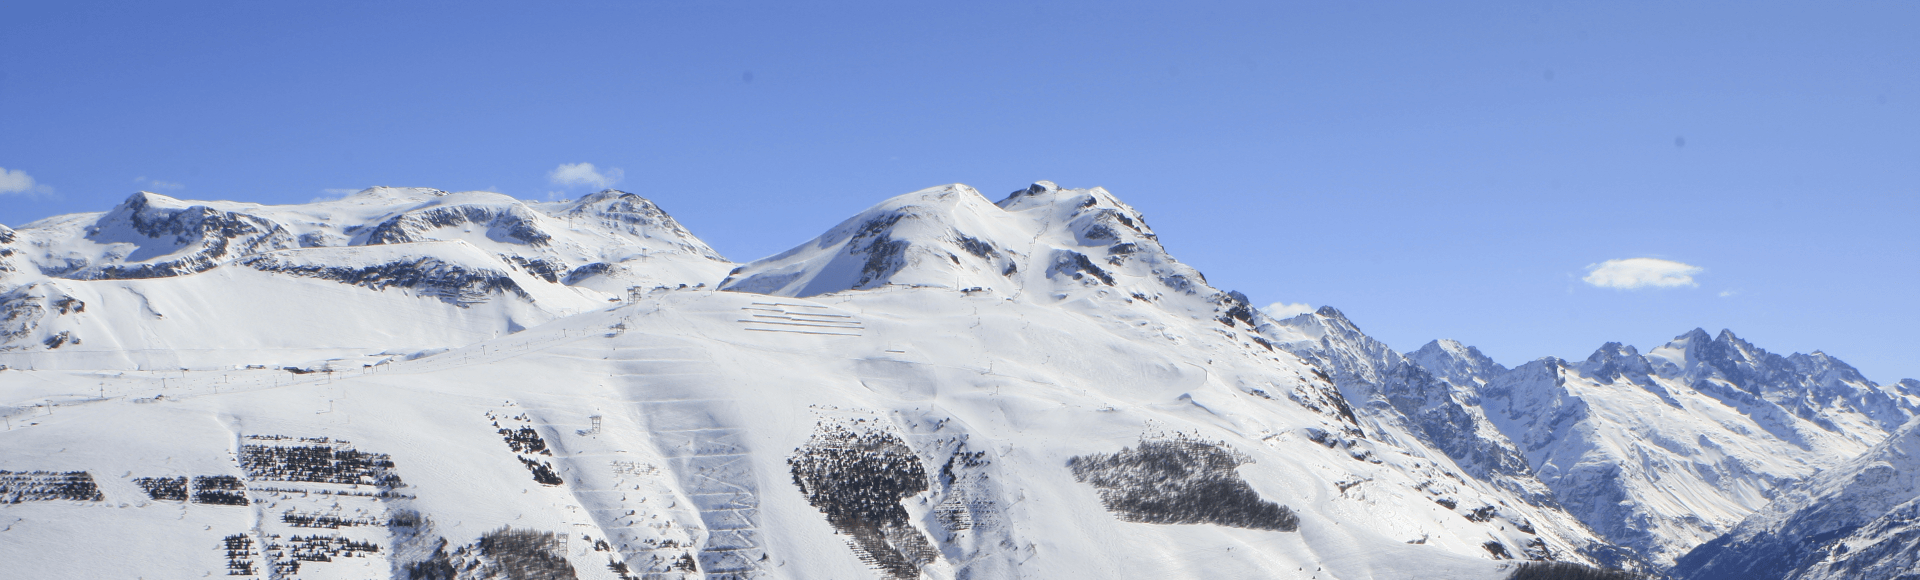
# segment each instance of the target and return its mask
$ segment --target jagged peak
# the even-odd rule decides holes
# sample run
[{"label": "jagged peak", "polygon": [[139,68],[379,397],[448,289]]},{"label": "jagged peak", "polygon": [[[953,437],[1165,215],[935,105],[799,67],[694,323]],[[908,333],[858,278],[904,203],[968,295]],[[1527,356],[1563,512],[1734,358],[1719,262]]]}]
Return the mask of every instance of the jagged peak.
[{"label": "jagged peak", "polygon": [[1276,320],[1278,324],[1301,331],[1316,339],[1330,332],[1346,335],[1363,334],[1358,327],[1339,310],[1331,306],[1323,306],[1312,312],[1305,313],[1283,320]]},{"label": "jagged peak", "polygon": [[1598,363],[1613,359],[1636,357],[1641,356],[1636,347],[1618,342],[1607,342],[1597,349],[1593,354],[1588,357],[1587,361]]},{"label": "jagged peak", "polygon": [[1474,347],[1452,339],[1436,339],[1407,354],[1407,358],[1428,371],[1457,385],[1466,386],[1485,383],[1509,370]]},{"label": "jagged peak", "polygon": [[1346,322],[1351,325],[1350,320],[1339,310],[1331,306],[1323,306],[1315,310],[1314,314],[1326,318]]},{"label": "jagged peak", "polygon": [[1480,357],[1474,356],[1480,354],[1477,350],[1454,339],[1434,339],[1409,354],[1421,354],[1425,356],[1438,356],[1461,360]]},{"label": "jagged peak", "polygon": [[1624,377],[1634,383],[1647,384],[1654,371],[1653,364],[1634,347],[1618,342],[1607,342],[1600,347],[1584,361],[1573,366],[1584,376],[1602,381],[1611,382]]}]

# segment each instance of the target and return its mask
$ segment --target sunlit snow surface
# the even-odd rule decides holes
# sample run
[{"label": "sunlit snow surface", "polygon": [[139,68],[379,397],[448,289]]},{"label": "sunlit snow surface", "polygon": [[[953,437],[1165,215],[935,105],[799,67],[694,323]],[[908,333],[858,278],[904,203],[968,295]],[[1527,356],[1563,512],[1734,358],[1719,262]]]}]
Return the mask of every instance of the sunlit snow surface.
[{"label": "sunlit snow surface", "polygon": [[1874,447],[1920,408],[1920,382],[1878,386],[1828,354],[1776,356],[1732,336],[1693,331],[1645,354],[1612,342],[1581,363],[1546,358],[1507,369],[1459,342],[1438,341],[1403,357],[1332,308],[1276,321],[1167,254],[1144,216],[1103,189],[1067,189],[1042,181],[995,202],[960,184],[891,197],[788,252],[746,264],[728,263],[645,198],[613,190],[559,203],[526,203],[493,193],[373,188],[342,199],[291,206],[185,201],[141,192],[109,212],[58,216],[0,234],[0,577],[539,578],[1500,578],[1526,559],[1661,567],[1706,541],[1680,568],[1700,575],[1753,568],[1753,554],[1791,554],[1807,578],[1900,568],[1913,517],[1907,434]]},{"label": "sunlit snow surface", "polygon": [[[731,293],[668,292],[426,358],[328,374],[275,371],[5,372],[11,427],[0,440],[6,470],[91,472],[105,498],[99,501],[30,501],[4,506],[7,570],[43,577],[224,574],[230,562],[223,538],[238,534],[252,541],[252,569],[264,571],[278,560],[260,547],[318,534],[369,543],[379,549],[300,565],[297,577],[379,577],[430,556],[431,548],[393,545],[400,527],[448,539],[450,551],[503,527],[560,534],[562,552],[580,577],[615,577],[608,562],[661,573],[689,554],[704,570],[783,578],[886,577],[795,485],[788,460],[826,430],[838,427],[890,434],[910,447],[927,475],[926,489],[897,500],[910,526],[938,551],[922,568],[933,577],[1316,577],[1370,578],[1498,576],[1483,544],[1496,540],[1515,553],[1537,536],[1515,529],[1534,512],[1448,475],[1450,464],[1367,439],[1331,447],[1309,440],[1350,426],[1286,399],[1288,390],[1314,388],[1298,363],[1236,354],[1210,336],[1175,338],[1140,330],[1125,310],[1097,316],[944,290],[891,289],[806,300]],[[1068,461],[1172,437],[1218,442],[1251,459],[1236,471],[1262,497],[1298,513],[1298,531],[1130,522],[1103,508],[1098,489],[1076,482]],[[239,462],[251,445],[296,445],[303,437],[390,457],[395,486],[284,481],[250,475]],[[250,506],[152,500],[134,478],[235,475],[246,481]],[[756,325],[749,315],[768,305],[852,317],[862,329],[837,335],[805,334]],[[537,431],[552,455],[515,451],[499,429]],[[287,516],[319,513],[368,523],[321,529],[292,526]],[[551,465],[563,484],[541,485],[521,458]],[[1460,515],[1483,504],[1496,507],[1486,523]],[[395,516],[412,512],[431,523],[399,527]]]},{"label": "sunlit snow surface", "polygon": [[[1570,517],[1470,476],[1384,410],[1351,410],[1326,376],[1273,342],[1297,338],[1165,254],[1141,216],[1102,190],[1064,190],[1043,183],[995,204],[958,185],[891,199],[808,246],[735,272],[731,288],[762,279],[761,293],[714,291],[727,266],[675,225],[633,233],[652,204],[611,194],[568,204],[522,204],[484,195],[370,189],[358,203],[360,228],[290,224],[326,205],[249,211],[274,218],[299,245],[193,262],[221,242],[71,241],[117,213],[58,218],[18,230],[9,290],[41,310],[0,373],[0,562],[7,577],[391,577],[768,578],[1496,578],[1515,559],[1581,560],[1597,540]],[[591,260],[627,268],[603,289],[533,262]],[[181,265],[160,278],[116,278],[111,267]],[[208,207],[150,197],[115,210],[132,216],[151,206]],[[53,248],[85,263],[47,275]],[[364,277],[326,273],[412,263]],[[46,346],[59,331],[82,340]]]}]

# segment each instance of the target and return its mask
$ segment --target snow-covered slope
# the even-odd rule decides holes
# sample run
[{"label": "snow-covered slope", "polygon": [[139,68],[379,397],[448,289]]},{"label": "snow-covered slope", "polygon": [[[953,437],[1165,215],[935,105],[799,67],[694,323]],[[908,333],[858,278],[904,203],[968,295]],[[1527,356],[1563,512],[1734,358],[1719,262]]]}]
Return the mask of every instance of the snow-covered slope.
[{"label": "snow-covered slope", "polygon": [[926,189],[889,199],[836,226],[823,235],[792,250],[738,268],[721,284],[724,290],[802,297],[853,289],[867,289],[893,285],[936,287],[1017,297],[1030,292],[1039,301],[1073,300],[1090,293],[1153,302],[1167,296],[1217,298],[1198,272],[1168,256],[1140,214],[1103,189],[1064,189],[1043,180],[994,204],[971,187],[957,184]]},{"label": "snow-covered slope", "polygon": [[1920,420],[1900,429],[1865,454],[1816,475],[1740,523],[1732,532],[1703,545],[1678,560],[1674,575],[1690,580],[1748,579],[1755,580],[1875,580],[1915,577],[1920,565],[1920,473]]},{"label": "snow-covered slope", "polygon": [[730,265],[643,197],[609,190],[570,202],[531,204],[488,192],[449,193],[427,189],[370,188],[342,199],[290,206],[184,201],[142,191],[109,212],[53,217],[0,234],[0,364],[21,368],[194,368],[240,364],[286,365],[356,353],[405,352],[465,345],[626,298],[630,289],[717,283]]},{"label": "snow-covered slope", "polygon": [[1671,565],[1674,558],[1723,533],[1790,484],[1857,455],[1884,438],[1887,430],[1912,416],[1916,399],[1869,382],[1843,363],[1824,354],[1780,356],[1759,349],[1724,330],[1717,338],[1697,329],[1643,356],[1632,347],[1610,342],[1581,363],[1546,357],[1505,371],[1473,352],[1443,344],[1429,345],[1415,360],[1456,382],[1473,385],[1479,406],[1505,436],[1523,450],[1535,477],[1551,489],[1558,503],[1608,539],[1634,549],[1659,565]]},{"label": "snow-covered slope", "polygon": [[[1167,255],[1138,214],[1102,190],[1065,190],[1043,183],[993,205],[961,185],[893,198],[797,250],[742,267],[726,288],[660,288],[446,351],[345,360],[293,369],[110,370],[69,347],[36,350],[36,370],[0,370],[0,561],[8,573],[39,577],[204,576],[300,578],[1412,578],[1498,578],[1513,559],[1586,560],[1599,541],[1567,514],[1470,475],[1392,403],[1351,406],[1326,370],[1279,344],[1309,342],[1307,333],[1277,324]],[[544,232],[559,246],[552,209],[443,211],[431,208],[384,213],[340,244],[258,251],[196,274],[144,280],[93,279],[132,290],[77,296],[86,310],[42,317],[96,316],[140,330],[198,307],[152,299],[155,284],[201,284],[169,296],[240,300],[221,291],[256,278],[346,292],[381,316],[428,312],[496,319],[578,288],[538,285],[535,269],[487,267],[483,259]],[[167,346],[201,329],[215,348],[258,348],[276,329],[323,323],[260,310],[162,335]],[[386,322],[383,332],[425,332],[417,322]],[[74,272],[131,264],[93,257]],[[39,288],[65,290],[74,280],[41,280]],[[448,282],[423,291],[413,273]],[[1437,398],[1406,408],[1456,404]]]},{"label": "snow-covered slope", "polygon": [[[1381,423],[1395,426],[1424,445],[1444,453],[1477,483],[1500,490],[1556,518],[1555,526],[1579,530],[1588,541],[1576,547],[1584,556],[1607,567],[1635,570],[1651,569],[1640,556],[1593,535],[1572,515],[1561,509],[1552,490],[1535,477],[1524,453],[1487,416],[1477,391],[1480,380],[1468,372],[1505,371],[1474,349],[1453,342],[1432,345],[1406,357],[1360,331],[1342,312],[1327,306],[1317,311],[1276,322],[1261,317],[1256,324],[1281,349],[1294,354],[1330,373],[1329,377],[1360,413]],[[1422,364],[1431,364],[1442,373],[1429,372]],[[1452,358],[1441,363],[1441,352]]]}]

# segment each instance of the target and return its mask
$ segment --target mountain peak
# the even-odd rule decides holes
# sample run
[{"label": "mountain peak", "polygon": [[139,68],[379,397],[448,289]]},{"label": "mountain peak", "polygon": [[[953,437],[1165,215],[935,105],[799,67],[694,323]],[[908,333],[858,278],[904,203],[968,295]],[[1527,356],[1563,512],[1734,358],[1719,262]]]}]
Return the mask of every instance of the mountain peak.
[{"label": "mountain peak", "polygon": [[961,184],[951,184],[914,191],[887,199],[838,224],[813,240],[788,251],[738,267],[721,285],[722,290],[801,297],[851,290],[871,289],[892,284],[987,289],[1010,294],[1017,286],[1011,278],[1021,271],[1015,248],[1022,236],[1005,218],[1008,212],[985,199],[977,190]]},{"label": "mountain peak", "polygon": [[724,290],[802,297],[851,290],[867,290],[889,285],[924,286],[1061,300],[1089,292],[1113,295],[1102,288],[1118,290],[1119,299],[1156,301],[1170,295],[1193,296],[1218,294],[1198,272],[1168,256],[1138,213],[1101,188],[1065,189],[1044,181],[1017,191],[997,204],[989,202],[970,186],[954,184],[924,189],[888,199],[839,224],[815,239],[783,253],[742,266],[721,283]]},{"label": "mountain peak", "polygon": [[1022,197],[1054,192],[1060,189],[1056,183],[1045,180],[1041,180],[1035,182],[1028,187],[1014,191],[996,205],[1004,208],[1017,199]]},{"label": "mountain peak", "polygon": [[1438,339],[1405,356],[1424,369],[1458,386],[1472,386],[1484,384],[1509,370],[1484,354],[1475,347],[1469,346],[1452,339]]},{"label": "mountain peak", "polygon": [[1647,383],[1653,370],[1648,360],[1640,354],[1635,347],[1618,342],[1609,342],[1604,344],[1584,361],[1575,365],[1576,369],[1585,376],[1608,382],[1624,377],[1635,383]]}]

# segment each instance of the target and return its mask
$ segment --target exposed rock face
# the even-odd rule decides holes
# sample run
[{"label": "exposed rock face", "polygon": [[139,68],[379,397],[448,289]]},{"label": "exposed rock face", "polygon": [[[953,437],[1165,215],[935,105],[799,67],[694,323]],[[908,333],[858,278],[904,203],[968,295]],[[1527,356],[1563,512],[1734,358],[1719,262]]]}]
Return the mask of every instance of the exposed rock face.
[{"label": "exposed rock face", "polygon": [[1553,499],[1607,539],[1642,553],[1660,566],[1725,531],[1783,489],[1821,469],[1855,455],[1883,436],[1884,426],[1912,416],[1914,399],[1896,389],[1877,386],[1843,363],[1824,354],[1780,356],[1766,352],[1724,330],[1717,338],[1698,328],[1644,355],[1631,346],[1608,342],[1579,364],[1548,357],[1508,370],[1443,343],[1431,344],[1411,359],[1456,383],[1474,385],[1472,398],[1497,427],[1523,451],[1535,477],[1552,490]]},{"label": "exposed rock face", "polygon": [[[112,247],[101,260],[92,264],[68,262],[74,269],[45,271],[48,275],[76,279],[136,279],[168,277],[202,272],[238,257],[299,246],[295,238],[283,225],[262,217],[185,203],[166,196],[143,192],[135,194],[88,229],[87,240]],[[129,253],[120,253],[125,246],[133,246]]]},{"label": "exposed rock face", "polygon": [[1911,578],[1920,565],[1920,480],[1920,420],[1906,426],[1863,455],[1817,475],[1742,522],[1733,531],[1699,547],[1679,559],[1673,574],[1687,580],[1751,579],[1755,580],[1868,579]]},{"label": "exposed rock face", "polygon": [[10,246],[17,240],[17,236],[12,229],[0,224],[0,283],[4,283],[10,274],[17,271],[18,267],[15,263],[14,257],[20,252]]},{"label": "exposed rock face", "polygon": [[[671,255],[719,264],[726,261],[648,200],[634,194],[607,190],[570,203],[530,204],[502,195],[483,192],[450,193],[426,189],[373,188],[340,200],[293,206],[263,206],[225,202],[190,202],[148,192],[137,193],[105,214],[78,214],[37,222],[19,233],[9,229],[0,234],[0,246],[12,245],[17,237],[31,237],[37,250],[28,257],[42,275],[76,280],[161,278],[197,273],[250,256],[284,249],[398,244],[463,239],[493,252],[558,283],[559,274],[582,264]],[[0,248],[0,267],[13,263],[5,260],[20,250]]]},{"label": "exposed rock face", "polygon": [[876,205],[807,244],[739,268],[722,283],[721,289],[801,297],[895,285],[977,289],[1010,296],[1028,293],[1039,295],[1073,294],[1075,289],[1101,285],[1149,300],[1169,293],[1187,296],[1210,295],[1201,274],[1167,255],[1140,214],[1102,189],[1064,189],[1045,181],[1015,192],[995,205],[973,189],[957,184],[913,192]]},{"label": "exposed rock face", "polygon": [[[1530,468],[1516,447],[1488,423],[1473,389],[1476,380],[1462,373],[1462,387],[1438,376],[1367,335],[1335,308],[1323,307],[1316,312],[1277,322],[1313,340],[1282,343],[1278,346],[1314,362],[1329,373],[1348,399],[1362,407],[1395,410],[1428,443],[1443,451],[1476,478],[1501,480],[1536,501],[1545,499],[1543,488],[1527,489]],[[1454,358],[1435,349],[1421,351],[1426,358],[1449,369],[1503,369],[1488,359]],[[1461,354],[1479,355],[1477,350],[1460,349]]]},{"label": "exposed rock face", "polygon": [[1496,376],[1509,370],[1474,347],[1449,339],[1432,340],[1417,350],[1406,355],[1407,359],[1438,377],[1455,385],[1469,388],[1484,384],[1488,377]]},{"label": "exposed rock face", "polygon": [[492,239],[535,246],[547,245],[552,238],[538,227],[533,211],[518,203],[499,208],[475,205],[463,205],[447,207],[435,207],[403,213],[375,226],[368,234],[365,243],[370,245],[413,242],[434,239],[427,234],[437,229],[472,225],[486,228],[486,236]]},{"label": "exposed rock face", "polygon": [[[115,328],[92,314],[61,318],[78,312],[56,307],[51,300],[84,300],[120,306],[136,300],[143,315],[164,319],[156,304],[187,305],[172,310],[181,317],[209,318],[226,300],[188,287],[207,283],[153,284],[205,274],[233,277],[236,269],[272,275],[250,278],[258,287],[236,293],[313,296],[295,280],[326,280],[376,291],[428,298],[465,309],[482,303],[508,302],[514,322],[471,324],[512,331],[534,321],[615,301],[656,288],[701,287],[717,282],[731,265],[648,199],[609,189],[572,202],[530,203],[495,193],[375,187],[335,200],[284,206],[182,200],[140,191],[108,212],[59,216],[14,229],[0,227],[0,352],[44,351],[86,342],[135,349],[134,343],[175,342],[160,348],[197,348],[168,340],[166,330]],[[308,309],[358,308],[366,305],[335,292],[320,292],[341,304],[306,303]],[[282,336],[313,336],[316,347],[340,346],[311,324]]]},{"label": "exposed rock face", "polygon": [[495,295],[505,294],[532,301],[532,297],[506,273],[496,270],[471,268],[431,256],[421,256],[403,260],[363,266],[334,266],[288,261],[283,256],[268,254],[242,260],[241,265],[261,271],[328,280],[372,289],[403,288],[453,304],[464,307],[480,303]]},{"label": "exposed rock face", "polygon": [[[1865,379],[1853,368],[1821,352],[1784,357],[1762,350],[1725,330],[1711,339],[1704,330],[1695,329],[1657,352],[1656,371],[1663,376],[1683,378],[1691,387],[1704,381],[1723,383],[1831,432],[1850,432],[1871,424],[1878,432],[1864,441],[1870,444],[1878,441],[1880,434],[1899,427],[1915,414],[1916,404]],[[1727,393],[1728,398],[1738,398],[1739,394]]]}]

